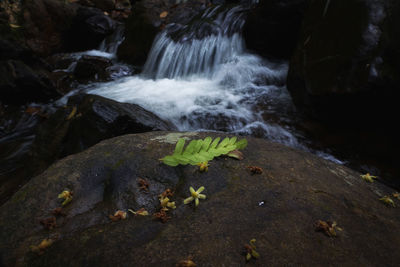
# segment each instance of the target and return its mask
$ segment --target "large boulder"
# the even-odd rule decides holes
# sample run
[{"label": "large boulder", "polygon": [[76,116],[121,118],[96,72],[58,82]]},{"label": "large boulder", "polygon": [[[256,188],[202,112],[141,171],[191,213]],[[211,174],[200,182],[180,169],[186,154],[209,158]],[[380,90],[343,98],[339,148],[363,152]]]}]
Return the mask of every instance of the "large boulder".
[{"label": "large boulder", "polygon": [[308,0],[264,0],[255,5],[255,7],[250,11],[243,30],[243,36],[244,36],[247,48],[254,51],[263,56],[274,57],[289,59],[294,51],[299,34],[304,13],[308,4]]},{"label": "large boulder", "polygon": [[395,73],[400,73],[400,44],[399,25],[400,3],[394,0],[381,0],[377,1],[367,0],[352,0],[345,3],[341,1],[311,1],[304,19],[300,37],[297,43],[297,47],[290,63],[287,85],[295,104],[309,115],[321,120],[329,120],[341,123],[346,122],[353,124],[362,125],[369,123],[382,125],[386,118],[391,124],[390,115],[398,113],[397,99],[400,91],[400,76]]},{"label": "large boulder", "polygon": [[[308,266],[332,265],[339,266],[376,265],[397,266],[400,259],[398,248],[400,244],[400,215],[395,208],[386,205],[378,198],[392,193],[391,189],[377,183],[368,183],[361,178],[359,173],[306,153],[260,139],[248,138],[249,146],[243,150],[246,159],[240,161],[222,157],[211,160],[208,172],[201,173],[196,166],[185,166],[171,167],[160,163],[159,158],[172,153],[176,141],[181,137],[192,139],[221,136],[214,133],[183,133],[152,132],[148,133],[123,136],[105,141],[79,154],[67,157],[50,167],[47,171],[33,179],[0,208],[0,247],[2,264],[6,266],[22,265],[31,266],[127,266],[173,266],[190,255],[198,266],[246,266],[244,245],[254,238],[260,258],[249,262],[259,266],[303,265]],[[151,215],[161,209],[158,197],[165,189],[171,189],[174,193],[170,200],[175,202],[176,208],[166,212],[171,219],[164,224]],[[183,200],[189,196],[189,186],[197,188],[204,185],[206,200],[201,200],[198,207],[183,204]],[[127,220],[113,221],[108,217],[117,211],[138,210],[142,208],[149,212],[151,216],[135,216],[129,212]],[[72,200],[58,215],[52,215],[52,211],[60,206],[62,201],[56,198],[64,189],[74,193]],[[326,232],[317,232],[315,224],[319,220],[337,222],[336,237],[329,237],[329,227],[325,225]],[[247,166],[257,166],[263,169],[262,174],[253,174]],[[52,245],[33,248],[45,239],[51,239]],[[142,182],[140,178],[148,181],[148,187]],[[400,202],[393,198],[397,206]],[[45,229],[41,222],[51,230]]]}]

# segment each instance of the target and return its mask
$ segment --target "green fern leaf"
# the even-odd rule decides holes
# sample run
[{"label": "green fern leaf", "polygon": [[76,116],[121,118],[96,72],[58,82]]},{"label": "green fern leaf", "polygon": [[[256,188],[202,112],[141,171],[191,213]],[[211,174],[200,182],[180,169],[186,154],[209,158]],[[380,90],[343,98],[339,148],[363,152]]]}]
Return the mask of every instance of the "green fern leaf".
[{"label": "green fern leaf", "polygon": [[[203,140],[192,140],[184,150],[185,143],[185,139],[181,138],[178,141],[175,147],[175,149],[172,155],[166,156],[160,160],[165,164],[171,166],[186,165],[188,164],[193,165],[197,165],[200,163],[209,161],[218,156],[225,155],[232,156],[232,151],[240,149],[244,149],[247,145],[247,140],[243,139],[237,142],[237,137],[225,138],[220,142],[221,139],[218,137],[213,141],[211,137],[207,137]],[[232,157],[238,158],[236,155]]]}]

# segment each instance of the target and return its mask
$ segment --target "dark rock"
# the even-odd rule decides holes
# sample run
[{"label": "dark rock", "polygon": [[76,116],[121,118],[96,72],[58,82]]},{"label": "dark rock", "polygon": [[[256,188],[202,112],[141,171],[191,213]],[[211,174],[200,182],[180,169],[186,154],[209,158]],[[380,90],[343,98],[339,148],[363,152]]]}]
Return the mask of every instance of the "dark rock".
[{"label": "dark rock", "polygon": [[[153,132],[144,134],[128,135],[105,141],[79,154],[68,157],[51,166],[47,171],[33,179],[0,208],[0,252],[3,265],[54,266],[64,265],[73,266],[122,266],[126,264],[136,266],[172,266],[191,255],[198,266],[246,266],[245,257],[242,253],[243,246],[255,237],[259,259],[252,262],[258,266],[303,265],[307,266],[324,265],[346,266],[371,265],[397,266],[400,259],[397,249],[400,245],[399,226],[400,215],[395,208],[388,207],[377,199],[393,191],[376,182],[371,184],[361,179],[359,173],[300,151],[260,139],[248,138],[249,144],[243,151],[246,159],[239,161],[229,158],[218,158],[211,161],[208,172],[200,173],[195,166],[170,167],[162,164],[158,159],[172,152],[178,138],[184,136],[192,138],[216,137],[216,133],[168,133]],[[135,216],[128,214],[128,219],[113,222],[108,216],[120,210],[145,208],[151,215],[160,209],[158,197],[167,187],[175,192],[170,199],[176,203],[177,208],[167,212],[171,219],[164,224],[148,216]],[[63,209],[66,217],[57,216],[57,228],[47,231],[40,225],[40,221],[51,216],[51,211],[60,206],[61,201],[56,195],[67,189],[73,192],[73,200]],[[184,206],[183,201],[188,196],[190,185],[196,189],[203,185],[206,197],[195,210],[192,204]],[[337,237],[329,237],[315,230],[315,222],[319,220],[336,222],[342,231],[337,230]],[[39,244],[45,237],[54,240],[53,244],[42,252],[42,256],[32,252],[30,246]],[[149,184],[147,193],[140,189],[139,178],[145,179]],[[257,166],[263,169],[262,174],[252,174],[247,166]]]},{"label": "dark rock", "polygon": [[97,48],[103,40],[115,30],[118,23],[104,14],[100,9],[87,7],[80,7],[77,12],[77,14],[73,21],[70,29],[67,35],[66,44],[66,48],[70,51],[80,51],[92,49]]},{"label": "dark rock", "polygon": [[94,0],[92,1],[94,6],[102,10],[109,12],[113,10],[115,8],[116,0]]},{"label": "dark rock", "polygon": [[254,51],[263,56],[275,57],[289,59],[294,51],[300,30],[302,19],[307,6],[307,0],[266,0],[264,1],[260,1],[249,14],[243,30],[243,35],[245,39],[247,48]]},{"label": "dark rock", "polygon": [[64,46],[66,33],[69,31],[77,12],[77,5],[71,4],[64,1],[50,0],[37,0],[33,1],[24,1],[21,8],[24,12],[19,16],[23,16],[23,28],[25,43],[36,53],[43,55],[48,55],[61,50]]},{"label": "dark rock", "polygon": [[45,102],[60,96],[60,95],[48,77],[48,73],[42,70],[33,71],[32,69],[21,61],[17,60],[9,60],[5,61],[0,61],[0,97],[3,103],[10,104],[22,104],[33,101],[40,102]]},{"label": "dark rock", "polygon": [[[34,116],[27,115],[23,110],[21,115],[18,111],[13,112],[22,118],[13,118],[11,122],[20,124],[25,129],[17,131],[3,140],[0,135],[0,159],[2,163],[0,167],[0,205],[6,200],[20,187],[32,177],[39,174],[51,164],[58,159],[71,154],[79,152],[105,139],[129,133],[139,133],[148,131],[175,130],[175,126],[162,120],[153,114],[134,104],[119,103],[99,96],[91,95],[78,95],[70,98],[68,106],[59,109],[46,120],[47,115],[39,113]],[[11,125],[5,129],[0,128],[0,134],[9,128],[16,128]],[[42,124],[35,124],[39,119]],[[0,125],[5,125],[1,119]]]},{"label": "dark rock", "polygon": [[[206,8],[206,1],[200,0],[190,1],[176,5],[174,0],[169,2],[157,0],[151,0],[149,1],[140,1],[136,2],[133,8],[133,13],[126,22],[125,34],[125,38],[119,47],[117,54],[119,59],[131,64],[138,66],[140,66],[144,64],[146,60],[154,39],[158,32],[164,28],[168,23],[177,23],[184,24],[189,23],[192,18]],[[168,12],[166,17],[161,18],[160,14],[165,11]]]},{"label": "dark rock", "polygon": [[367,0],[359,1],[352,0],[345,3],[338,1],[315,1],[311,3],[304,19],[301,33],[296,50],[291,61],[288,76],[288,88],[296,105],[310,116],[322,120],[330,120],[340,123],[363,125],[367,123],[384,122],[383,118],[398,113],[397,102],[400,90],[400,76],[393,74],[400,72],[400,52],[398,48],[400,44],[399,30],[397,26],[399,21],[400,5],[397,1],[371,1]]},{"label": "dark rock", "polygon": [[160,119],[155,115],[134,104],[120,103],[109,99],[94,95],[78,95],[70,98],[66,108],[61,108],[46,121],[38,130],[34,144],[34,149],[35,158],[43,162],[41,165],[46,167],[57,159],[71,154],[79,152],[103,140],[113,137],[129,133],[139,133],[149,131],[155,131],[176,129],[173,125]]},{"label": "dark rock", "polygon": [[75,77],[80,81],[85,81],[94,80],[98,81],[102,80],[106,80],[110,78],[106,69],[112,65],[111,60],[101,57],[83,55],[79,60],[75,68],[74,73]]}]

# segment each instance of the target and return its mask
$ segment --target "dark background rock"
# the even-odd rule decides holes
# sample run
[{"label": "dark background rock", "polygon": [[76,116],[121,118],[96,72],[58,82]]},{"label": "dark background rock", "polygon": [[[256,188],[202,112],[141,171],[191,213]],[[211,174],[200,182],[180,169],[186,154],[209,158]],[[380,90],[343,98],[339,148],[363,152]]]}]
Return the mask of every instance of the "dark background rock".
[{"label": "dark background rock", "polygon": [[379,122],[397,111],[395,100],[399,94],[400,78],[392,74],[400,72],[400,66],[398,62],[400,52],[398,48],[399,38],[397,27],[392,24],[396,22],[400,9],[397,1],[365,1],[330,1],[328,6],[325,2],[317,1],[312,2],[305,16],[301,34],[297,47],[290,64],[288,79],[288,88],[296,105],[310,115],[317,119],[364,124],[369,121]]},{"label": "dark background rock", "polygon": [[295,52],[290,62],[287,84],[288,89],[297,108],[305,114],[306,120],[305,131],[313,140],[333,150],[335,154],[354,162],[364,162],[357,169],[379,172],[375,169],[380,169],[381,175],[396,180],[400,172],[398,165],[398,149],[400,145],[397,134],[395,116],[399,113],[397,101],[400,96],[400,76],[393,73],[400,73],[400,37],[398,28],[400,9],[400,2],[390,0],[374,1],[365,0],[361,1],[310,1],[309,7],[304,16],[302,28]]},{"label": "dark background rock", "polygon": [[260,1],[248,15],[243,31],[243,35],[245,39],[247,48],[263,56],[288,59],[291,57],[297,42],[304,13],[308,4],[308,0],[263,0],[265,1]]},{"label": "dark background rock", "polygon": [[48,77],[49,72],[42,70],[35,71],[23,62],[18,60],[8,60],[6,61],[0,61],[0,97],[2,102],[6,104],[22,104],[34,101],[38,102],[49,101],[50,99],[54,99],[60,96],[54,85]]},{"label": "dark background rock", "polygon": [[[0,139],[0,147],[2,151],[0,158],[4,160],[1,167],[4,172],[0,172],[0,205],[32,177],[41,173],[51,164],[58,159],[84,150],[103,140],[128,133],[138,133],[150,131],[175,130],[175,126],[162,120],[157,116],[134,104],[121,103],[95,95],[78,95],[70,98],[67,106],[59,108],[54,114],[41,117],[40,113],[31,118],[28,114],[13,112],[22,117],[23,121],[18,117],[12,120],[20,123],[26,128],[24,133],[17,130],[15,135],[21,135],[21,138],[15,138],[8,141]],[[40,120],[41,124],[36,124],[36,120]],[[31,121],[31,126],[26,124]],[[71,115],[75,107],[75,112]]]},{"label": "dark background rock", "polygon": [[[399,227],[399,214],[395,208],[386,207],[379,199],[382,195],[391,194],[392,190],[376,182],[372,184],[366,182],[359,177],[359,173],[306,153],[260,139],[248,138],[249,144],[243,152],[246,158],[242,161],[222,157],[211,160],[208,172],[200,173],[197,166],[170,167],[160,163],[159,158],[171,153],[178,138],[184,136],[192,138],[216,137],[216,133],[152,133],[129,135],[105,141],[79,154],[63,159],[52,166],[43,174],[33,179],[0,208],[0,247],[2,263],[6,266],[12,266],[16,263],[31,266],[55,266],[59,265],[76,266],[88,265],[107,266],[111,265],[172,266],[191,255],[198,266],[246,266],[243,245],[254,237],[260,258],[249,263],[261,266],[303,265],[307,266],[326,265],[344,266],[367,265],[397,266],[400,256],[397,249],[400,244]],[[164,225],[150,216],[144,217],[129,214],[126,220],[113,222],[107,217],[118,210],[145,208],[151,215],[159,209],[158,195],[168,188],[172,189],[175,193],[171,200],[176,202],[177,209],[168,212],[172,218]],[[66,217],[58,216],[56,229],[44,230],[39,221],[49,217],[52,210],[62,202],[56,195],[67,189],[73,191],[73,200],[64,210]],[[314,223],[318,220],[336,221],[342,231],[337,230],[338,237],[331,238],[315,230]],[[183,204],[183,200],[188,197],[190,185],[196,189],[205,185],[206,200],[201,200],[198,208]],[[54,243],[40,255],[30,252],[30,246],[39,244],[45,238],[55,239]],[[150,184],[148,193],[139,189],[138,178],[145,178]],[[248,165],[260,166],[264,170],[262,174],[251,175]]]},{"label": "dark background rock", "polygon": [[113,20],[106,15],[100,9],[88,7],[78,7],[77,13],[72,22],[69,31],[66,33],[65,46],[66,51],[81,51],[98,48],[102,40],[103,40],[109,35],[113,33],[117,26],[117,22]]},{"label": "dark background rock", "polygon": [[[168,23],[180,23],[182,24],[189,23],[194,16],[206,8],[208,2],[204,0],[187,1],[186,3],[175,4],[175,1],[163,1],[157,0],[143,1],[137,1],[133,7],[133,12],[126,22],[125,33],[125,38],[119,47],[117,54],[119,59],[136,66],[142,66],[146,60],[154,39],[158,32],[162,30]],[[165,11],[169,13],[164,18],[160,18],[160,14]]]},{"label": "dark background rock", "polygon": [[93,56],[85,56],[87,55],[81,57],[76,65],[74,72],[75,77],[81,82],[86,82],[90,80],[95,81],[107,80],[110,79],[109,74],[106,69],[112,65],[111,60],[105,58]]}]

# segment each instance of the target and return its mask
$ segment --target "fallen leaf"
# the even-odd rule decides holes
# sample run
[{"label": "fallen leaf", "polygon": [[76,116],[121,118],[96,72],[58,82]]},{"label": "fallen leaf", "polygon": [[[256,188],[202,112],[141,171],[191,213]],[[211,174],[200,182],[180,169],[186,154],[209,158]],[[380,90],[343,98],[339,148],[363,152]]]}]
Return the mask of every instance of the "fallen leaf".
[{"label": "fallen leaf", "polygon": [[50,230],[56,227],[57,226],[56,222],[56,218],[54,217],[50,217],[45,219],[44,219],[39,222],[45,227],[43,228],[45,228],[49,230]]},{"label": "fallen leaf", "polygon": [[116,211],[114,215],[109,215],[109,218],[113,221],[118,221],[122,219],[122,220],[126,219],[127,215],[127,213],[123,211],[119,210],[117,211]]},{"label": "fallen leaf", "polygon": [[59,208],[55,208],[52,212],[52,214],[56,216],[60,215],[62,216],[66,216],[66,213],[64,212],[62,207],[57,207]]},{"label": "fallen leaf", "polygon": [[336,222],[325,221],[319,220],[315,223],[315,230],[317,231],[324,232],[327,236],[332,237],[336,237],[337,235],[336,231],[334,230],[336,229],[341,231],[342,229],[338,227]]},{"label": "fallen leaf", "polygon": [[153,214],[153,216],[157,219],[161,220],[164,223],[168,221],[171,217],[167,216],[167,214],[165,210],[162,209],[158,212]]},{"label": "fallen leaf", "polygon": [[262,174],[263,172],[263,171],[261,167],[253,166],[248,166],[246,167],[250,170],[251,174]]},{"label": "fallen leaf", "polygon": [[379,199],[379,200],[383,202],[387,205],[390,206],[395,207],[395,204],[393,200],[388,196],[385,196]]},{"label": "fallen leaf", "polygon": [[67,120],[68,120],[72,119],[75,115],[77,111],[77,107],[75,106],[74,106],[71,112],[66,119]]},{"label": "fallen leaf", "polygon": [[227,154],[230,158],[231,157],[235,158],[239,160],[243,160],[244,158],[243,153],[241,151],[237,150],[234,150],[230,152]]},{"label": "fallen leaf", "polygon": [[41,243],[37,246],[32,246],[30,247],[32,252],[34,252],[40,255],[42,255],[47,248],[53,244],[54,240],[50,239],[45,239],[41,241]]},{"label": "fallen leaf", "polygon": [[10,23],[9,26],[12,28],[17,29],[15,28],[19,28],[22,26],[19,25]]},{"label": "fallen leaf", "polygon": [[131,209],[129,209],[127,210],[135,215],[146,216],[150,215],[149,214],[144,208],[142,208],[137,211],[136,212]]},{"label": "fallen leaf", "polygon": [[176,264],[177,267],[194,267],[197,265],[192,261],[192,257],[190,255],[187,259],[183,260]]},{"label": "fallen leaf", "polygon": [[138,181],[139,189],[143,190],[147,192],[149,191],[149,184],[145,179],[139,178]]},{"label": "fallen leaf", "polygon": [[167,11],[162,11],[164,12],[160,13],[159,17],[162,18],[163,18],[167,17],[168,13]]}]

